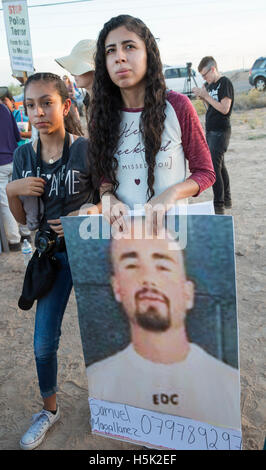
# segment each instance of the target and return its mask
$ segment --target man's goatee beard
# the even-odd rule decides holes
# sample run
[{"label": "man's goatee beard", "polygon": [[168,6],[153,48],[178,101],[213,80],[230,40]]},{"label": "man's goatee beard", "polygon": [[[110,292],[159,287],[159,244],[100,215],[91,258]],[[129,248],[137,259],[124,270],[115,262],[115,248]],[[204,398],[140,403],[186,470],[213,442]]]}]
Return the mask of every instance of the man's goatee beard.
[{"label": "man's goatee beard", "polygon": [[135,317],[138,325],[147,330],[157,332],[163,332],[167,330],[170,326],[170,319],[169,317],[165,318],[161,316],[160,315],[156,309],[152,307],[150,307],[147,311],[143,313],[137,312],[136,313]]}]

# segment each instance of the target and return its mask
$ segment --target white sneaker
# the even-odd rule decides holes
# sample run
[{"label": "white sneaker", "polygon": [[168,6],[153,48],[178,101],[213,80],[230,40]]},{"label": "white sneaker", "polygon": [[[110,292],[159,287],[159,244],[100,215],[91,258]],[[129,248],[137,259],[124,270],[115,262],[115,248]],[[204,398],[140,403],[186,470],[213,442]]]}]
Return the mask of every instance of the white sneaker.
[{"label": "white sneaker", "polygon": [[35,448],[40,445],[44,438],[46,433],[53,424],[59,419],[60,415],[59,406],[55,415],[49,411],[42,409],[41,412],[37,413],[32,416],[32,423],[30,427],[27,431],[22,437],[20,441],[20,447],[25,450],[31,450]]}]

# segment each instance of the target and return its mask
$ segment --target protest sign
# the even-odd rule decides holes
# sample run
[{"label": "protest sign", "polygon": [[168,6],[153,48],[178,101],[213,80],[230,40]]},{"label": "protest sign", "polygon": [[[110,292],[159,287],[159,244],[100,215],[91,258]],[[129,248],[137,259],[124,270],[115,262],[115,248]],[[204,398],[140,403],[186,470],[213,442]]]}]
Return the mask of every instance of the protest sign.
[{"label": "protest sign", "polygon": [[77,217],[67,217],[62,219],[77,303],[81,337],[87,374],[92,431],[98,434],[140,443],[157,448],[184,449],[241,449],[240,389],[234,248],[233,222],[231,217],[188,215],[187,220],[187,246],[181,250],[178,241],[179,216],[174,215],[167,218],[166,230],[163,235],[146,239],[144,232],[139,236],[145,224],[145,217],[130,217],[129,232],[139,235],[120,239],[110,238],[110,227],[101,216]]},{"label": "protest sign", "polygon": [[32,53],[30,31],[28,13],[27,0],[2,0],[6,33],[8,47],[12,71],[15,76],[16,71],[33,72],[34,70]]}]

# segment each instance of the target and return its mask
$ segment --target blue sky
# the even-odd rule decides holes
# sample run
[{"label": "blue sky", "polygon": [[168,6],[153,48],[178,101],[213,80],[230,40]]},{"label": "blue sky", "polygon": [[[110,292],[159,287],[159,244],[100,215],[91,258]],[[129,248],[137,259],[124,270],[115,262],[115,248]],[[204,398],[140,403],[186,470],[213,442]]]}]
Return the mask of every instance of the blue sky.
[{"label": "blue sky", "polygon": [[[163,63],[172,65],[193,62],[193,68],[197,68],[200,59],[205,55],[214,55],[221,71],[225,71],[243,68],[250,68],[257,57],[266,54],[265,28],[266,12],[266,0],[133,0],[93,0],[84,3],[69,4],[36,8],[29,8],[29,16],[34,64],[36,71],[50,71],[63,75],[63,69],[54,62],[54,58],[69,54],[72,48],[79,40],[87,38],[96,39],[99,31],[105,22],[113,16],[123,13],[127,13],[140,18],[147,24],[155,37],[160,38],[158,43]],[[0,60],[1,66],[0,85],[17,81],[12,79],[2,11],[0,11]],[[28,5],[37,5],[43,3],[53,3],[68,0],[28,0]]]}]

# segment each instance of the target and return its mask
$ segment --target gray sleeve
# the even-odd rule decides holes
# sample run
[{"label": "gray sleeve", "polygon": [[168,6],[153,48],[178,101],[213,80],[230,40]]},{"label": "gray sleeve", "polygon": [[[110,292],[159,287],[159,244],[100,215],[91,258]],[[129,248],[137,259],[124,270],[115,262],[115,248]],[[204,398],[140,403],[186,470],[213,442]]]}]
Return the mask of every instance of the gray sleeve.
[{"label": "gray sleeve", "polygon": [[[26,216],[26,221],[28,228],[32,231],[38,229],[39,225],[38,210],[38,198],[34,196],[19,196],[23,206]],[[22,147],[20,147],[14,152],[13,163],[12,181],[23,178],[24,176],[23,170],[25,169],[23,164],[24,160]],[[41,218],[44,210],[43,207],[43,203],[40,199],[40,206]]]},{"label": "gray sleeve", "polygon": [[[26,216],[26,223],[28,227],[31,231],[35,230],[39,228],[38,205],[38,198],[34,196],[21,196],[19,197],[22,203]],[[40,219],[42,218],[44,211],[44,207],[42,199],[40,199]]]}]

